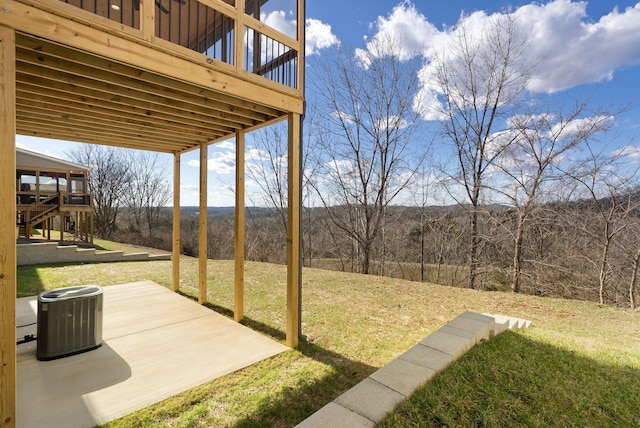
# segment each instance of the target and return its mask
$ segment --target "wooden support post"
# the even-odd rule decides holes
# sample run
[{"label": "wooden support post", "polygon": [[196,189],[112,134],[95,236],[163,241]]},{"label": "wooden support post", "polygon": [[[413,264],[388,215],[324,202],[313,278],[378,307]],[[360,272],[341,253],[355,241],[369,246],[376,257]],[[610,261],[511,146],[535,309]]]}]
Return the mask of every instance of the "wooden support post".
[{"label": "wooden support post", "polygon": [[304,95],[305,59],[306,55],[305,48],[305,36],[306,38],[305,27],[306,13],[305,6],[306,2],[303,0],[297,0],[297,39],[299,44],[298,47],[297,78],[297,85],[296,87],[300,93]]},{"label": "wooden support post", "polygon": [[245,0],[236,0],[236,7],[238,12],[236,21],[235,22],[236,27],[234,33],[235,33],[234,50],[234,58],[236,70],[237,73],[241,73],[244,69],[245,35],[244,21],[245,7]]},{"label": "wooden support post", "polygon": [[88,237],[86,233],[87,225],[87,213],[85,212],[81,212],[81,227],[80,231],[81,239],[84,242],[88,242]]},{"label": "wooden support post", "polygon": [[180,287],[180,220],[181,222],[180,213],[180,154],[175,152],[174,157],[173,204],[173,233],[172,256],[172,287],[173,291],[179,291]]},{"label": "wooden support post", "polygon": [[234,320],[240,322],[243,318],[244,296],[245,229],[245,133],[242,131],[236,131],[236,170],[235,193],[235,261]]},{"label": "wooden support post", "polygon": [[301,203],[300,188],[301,167],[300,162],[300,114],[289,113],[288,120],[288,206],[287,229],[287,311],[286,334],[286,345],[293,348],[297,346],[300,332],[299,325],[299,308],[300,266],[300,207]]},{"label": "wooden support post", "polygon": [[15,33],[13,29],[0,25],[0,196],[0,232],[0,427],[16,427],[16,290],[17,284],[15,231],[16,205],[16,182],[15,178],[16,160],[15,134],[16,130],[16,60]]},{"label": "wooden support post", "polygon": [[65,217],[63,213],[61,212],[59,216],[59,234],[60,232],[59,242],[61,245],[64,241],[64,225]]},{"label": "wooden support post", "polygon": [[140,31],[142,32],[143,38],[147,41],[152,41],[155,35],[155,27],[154,23],[155,17],[155,8],[156,2],[151,0],[140,0],[140,4],[139,8],[140,14]]},{"label": "wooden support post", "polygon": [[200,143],[200,186],[199,190],[200,194],[199,203],[199,289],[199,295],[198,300],[201,305],[207,302],[207,250],[208,246],[207,233],[207,219],[208,215],[207,204],[207,194],[208,190],[207,186],[208,164],[208,146],[204,143]]}]

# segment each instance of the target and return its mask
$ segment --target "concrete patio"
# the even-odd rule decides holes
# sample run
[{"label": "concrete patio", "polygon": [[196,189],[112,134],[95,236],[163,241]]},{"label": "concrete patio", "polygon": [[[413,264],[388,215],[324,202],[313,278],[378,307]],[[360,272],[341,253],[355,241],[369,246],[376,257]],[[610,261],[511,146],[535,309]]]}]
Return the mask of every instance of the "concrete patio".
[{"label": "concrete patio", "polygon": [[[51,361],[38,361],[35,356],[36,341],[18,345],[17,350],[17,427],[89,427],[112,420],[219,377],[280,353],[288,348],[151,281],[140,282],[104,287],[103,345],[95,350]],[[36,333],[37,296],[17,299],[17,338]]]}]

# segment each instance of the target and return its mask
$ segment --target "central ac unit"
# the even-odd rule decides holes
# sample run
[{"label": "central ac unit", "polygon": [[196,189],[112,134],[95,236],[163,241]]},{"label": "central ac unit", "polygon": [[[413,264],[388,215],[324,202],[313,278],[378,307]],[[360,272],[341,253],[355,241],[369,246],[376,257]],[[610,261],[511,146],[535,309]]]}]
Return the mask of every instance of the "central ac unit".
[{"label": "central ac unit", "polygon": [[37,350],[36,355],[38,360],[49,360],[63,357],[98,348],[102,343],[102,325],[103,291],[101,287],[94,285],[61,288],[43,292],[38,297],[37,332]]}]

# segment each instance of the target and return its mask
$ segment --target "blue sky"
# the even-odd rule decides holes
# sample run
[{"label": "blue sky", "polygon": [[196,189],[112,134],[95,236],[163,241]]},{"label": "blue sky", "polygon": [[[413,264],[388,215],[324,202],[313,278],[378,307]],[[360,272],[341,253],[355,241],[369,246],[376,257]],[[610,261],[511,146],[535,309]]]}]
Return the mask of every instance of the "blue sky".
[{"label": "blue sky", "polygon": [[[368,42],[382,35],[400,37],[407,51],[395,53],[401,58],[410,51],[422,56],[426,66],[429,60],[429,50],[447,45],[447,33],[454,30],[462,15],[480,23],[489,15],[499,13],[509,4],[533,30],[534,40],[532,54],[544,56],[531,91],[552,96],[563,91],[588,94],[595,83],[599,85],[594,101],[603,105],[619,105],[631,103],[632,109],[616,118],[618,130],[624,137],[619,140],[621,145],[629,145],[628,151],[640,160],[640,141],[635,145],[630,142],[635,132],[640,131],[640,2],[627,0],[593,0],[581,2],[568,0],[542,1],[535,3],[524,1],[487,1],[459,0],[437,1],[307,0],[307,63],[309,68],[329,50],[339,46],[366,50]],[[234,145],[230,141],[209,148],[209,205],[226,206],[233,205],[234,162]],[[181,205],[197,205],[198,155],[197,151],[183,155]],[[65,153],[76,145],[72,143],[18,136],[17,140],[19,147],[63,158]],[[290,16],[290,10],[272,10],[264,21],[285,27]],[[260,204],[259,196],[253,194],[248,182],[248,204]],[[274,7],[286,9],[293,0],[273,0]],[[169,166],[172,159],[166,155],[166,161]]]}]

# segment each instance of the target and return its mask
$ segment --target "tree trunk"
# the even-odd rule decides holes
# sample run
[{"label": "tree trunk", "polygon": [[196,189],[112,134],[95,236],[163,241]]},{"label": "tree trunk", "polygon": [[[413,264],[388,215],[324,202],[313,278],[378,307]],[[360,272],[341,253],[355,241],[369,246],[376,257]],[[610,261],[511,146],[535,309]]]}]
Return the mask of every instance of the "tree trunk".
[{"label": "tree trunk", "polygon": [[611,242],[611,238],[609,235],[609,223],[605,224],[606,239],[603,250],[601,262],[599,276],[599,303],[604,305],[605,301],[605,297],[604,295],[606,283],[606,278],[608,266],[608,256],[610,248]]},{"label": "tree trunk", "polygon": [[474,290],[476,286],[476,280],[478,264],[478,251],[479,247],[478,230],[478,216],[477,207],[474,207],[472,212],[471,227],[471,240],[469,260],[469,287]]},{"label": "tree trunk", "polygon": [[363,274],[369,274],[370,266],[370,250],[368,246],[365,246],[362,253],[362,260],[361,269]]},{"label": "tree trunk", "polygon": [[640,247],[634,256],[633,263],[632,275],[629,290],[629,297],[631,310],[635,310],[636,306],[635,297],[635,291],[637,280],[638,269],[640,266]]},{"label": "tree trunk", "polygon": [[424,282],[425,272],[425,230],[424,217],[424,213],[421,213],[421,249],[420,253],[421,267],[421,282]]},{"label": "tree trunk", "polygon": [[514,293],[519,293],[520,291],[521,262],[522,254],[522,246],[524,234],[524,216],[519,214],[516,233],[514,250],[513,265],[513,275],[512,279],[511,288]]}]

